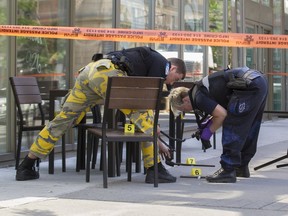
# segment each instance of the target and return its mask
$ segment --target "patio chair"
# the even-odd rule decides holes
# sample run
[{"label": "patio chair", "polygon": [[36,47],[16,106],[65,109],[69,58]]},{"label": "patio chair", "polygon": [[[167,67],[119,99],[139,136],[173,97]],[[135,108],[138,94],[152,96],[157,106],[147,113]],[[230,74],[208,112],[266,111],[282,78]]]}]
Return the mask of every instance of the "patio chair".
[{"label": "patio chair", "polygon": [[[154,164],[158,164],[157,155],[158,150],[157,141],[157,132],[161,94],[163,86],[164,79],[160,78],[144,77],[109,77],[107,87],[106,97],[104,105],[104,110],[102,123],[102,127],[91,128],[87,129],[89,133],[96,137],[101,139],[102,143],[101,147],[103,160],[103,187],[107,189],[108,185],[107,161],[106,156],[106,144],[111,145],[121,142],[131,142],[135,143],[142,142],[153,142],[154,148]],[[123,127],[119,127],[115,124],[108,128],[114,122],[108,119],[116,115],[111,115],[111,111],[116,112],[114,111],[119,109],[124,109],[141,110],[150,109],[154,111],[154,115],[153,134],[146,134],[141,132],[135,131],[135,133],[125,133],[124,128]],[[88,141],[87,146],[87,164],[89,163],[93,143]],[[158,167],[155,165],[154,172],[154,187],[158,187]],[[86,182],[90,182],[90,169],[88,164],[86,170]],[[130,166],[128,170],[128,181],[131,181],[131,157],[128,158]]]},{"label": "patio chair", "polygon": [[[22,135],[24,131],[39,131],[43,129],[45,125],[45,117],[42,105],[42,100],[39,89],[37,81],[35,77],[9,77],[9,79],[12,89],[15,100],[17,111],[18,120],[17,118],[18,132],[18,137],[16,149],[16,156],[15,154],[16,161],[15,168],[17,169],[19,164],[22,144]],[[24,105],[36,105],[39,109],[40,117],[40,121],[34,121],[38,124],[29,125],[23,108]]]}]

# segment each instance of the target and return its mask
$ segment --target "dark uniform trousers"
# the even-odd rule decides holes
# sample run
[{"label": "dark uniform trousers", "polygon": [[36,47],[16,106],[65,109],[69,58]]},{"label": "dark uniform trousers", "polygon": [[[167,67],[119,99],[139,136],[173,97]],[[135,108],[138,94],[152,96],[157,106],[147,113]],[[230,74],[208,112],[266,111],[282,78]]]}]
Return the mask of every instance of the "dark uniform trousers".
[{"label": "dark uniform trousers", "polygon": [[[260,127],[265,106],[268,89],[267,79],[262,74],[251,81],[247,89],[243,90],[234,90],[229,102],[227,109],[228,114],[223,124],[222,139],[223,151],[220,162],[223,168],[227,170],[231,170],[239,166],[243,166],[247,165],[255,154],[256,153],[257,143]],[[256,71],[253,73],[261,73]]]}]

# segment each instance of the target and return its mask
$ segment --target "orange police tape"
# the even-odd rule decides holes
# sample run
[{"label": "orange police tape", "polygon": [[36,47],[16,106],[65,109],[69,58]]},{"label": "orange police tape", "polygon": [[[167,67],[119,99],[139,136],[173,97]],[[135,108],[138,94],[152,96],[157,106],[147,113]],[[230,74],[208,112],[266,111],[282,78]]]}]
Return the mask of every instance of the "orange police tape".
[{"label": "orange police tape", "polygon": [[288,35],[251,34],[237,33],[227,33],[205,32],[178,31],[158,30],[125,29],[111,28],[96,28],[74,27],[46,26],[36,26],[14,25],[0,25],[0,35],[7,36],[37,37],[52,38],[87,40],[116,41],[124,41],[133,42],[152,43],[175,44],[193,45],[239,47],[271,48],[281,48],[285,49],[288,48]]}]

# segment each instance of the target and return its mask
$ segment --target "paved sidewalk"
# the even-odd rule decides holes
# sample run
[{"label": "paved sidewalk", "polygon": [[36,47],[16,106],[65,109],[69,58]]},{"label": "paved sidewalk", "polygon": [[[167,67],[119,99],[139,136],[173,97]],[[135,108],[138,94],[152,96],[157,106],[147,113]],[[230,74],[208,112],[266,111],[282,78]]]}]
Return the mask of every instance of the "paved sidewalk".
[{"label": "paved sidewalk", "polygon": [[[263,163],[287,154],[288,142],[288,120],[284,119],[263,122],[259,138],[259,147],[256,155],[250,165],[251,175],[250,179],[239,178],[235,184],[208,184],[204,178],[180,178],[180,176],[190,176],[191,167],[167,167],[172,174],[178,177],[177,182],[172,184],[161,184],[156,188],[149,184],[144,183],[145,176],[141,173],[133,173],[132,182],[127,182],[123,164],[122,176],[108,179],[108,189],[102,189],[102,174],[99,170],[99,162],[96,166],[96,170],[91,172],[91,183],[85,183],[85,171],[75,172],[76,158],[72,157],[67,160],[67,169],[66,173],[61,173],[61,161],[56,161],[54,175],[48,175],[48,162],[41,162],[40,180],[21,182],[15,181],[15,171],[13,167],[0,168],[0,215],[37,215],[52,216],[65,215],[69,216],[80,215],[120,215],[131,216],[137,215],[141,216],[152,215],[162,216],[173,215],[186,215],[201,216],[205,215],[214,216],[222,215],[242,216],[247,215],[288,216],[288,167],[276,168],[276,164],[288,163],[288,159],[279,162],[256,171],[252,168]],[[219,168],[219,157],[221,153],[220,132],[217,132],[217,149],[209,149],[204,153],[200,148],[200,143],[194,139],[188,139],[183,144],[182,157],[184,162],[187,157],[194,157],[197,163],[206,164],[213,164],[217,167],[202,168],[202,175],[211,174]],[[187,132],[185,136],[191,136]]]}]

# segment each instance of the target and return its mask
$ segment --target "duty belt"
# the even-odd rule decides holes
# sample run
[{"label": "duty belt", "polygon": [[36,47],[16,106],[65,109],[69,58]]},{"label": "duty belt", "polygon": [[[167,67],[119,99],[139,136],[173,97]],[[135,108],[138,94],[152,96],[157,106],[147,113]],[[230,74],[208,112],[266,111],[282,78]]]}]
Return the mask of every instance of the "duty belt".
[{"label": "duty belt", "polygon": [[128,58],[121,53],[117,53],[115,56],[114,54],[106,56],[106,58],[111,60],[111,61],[115,66],[117,68],[121,70],[126,72],[128,76],[133,76],[134,74],[133,70],[133,66],[131,62],[130,62]]}]

